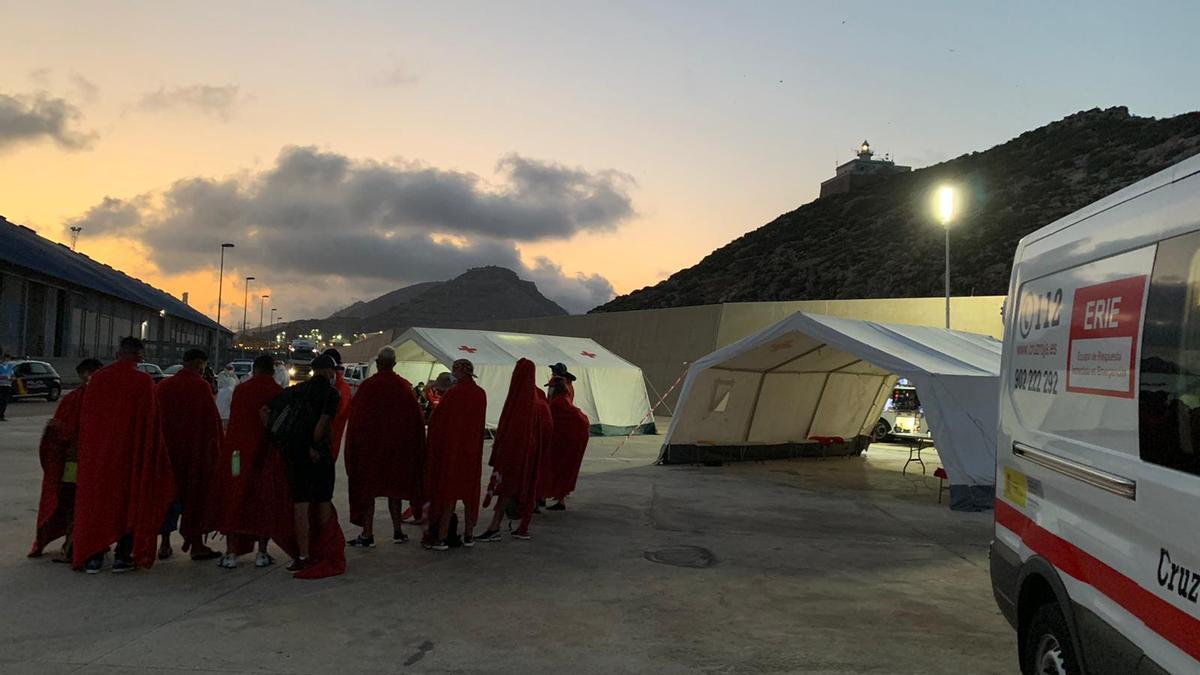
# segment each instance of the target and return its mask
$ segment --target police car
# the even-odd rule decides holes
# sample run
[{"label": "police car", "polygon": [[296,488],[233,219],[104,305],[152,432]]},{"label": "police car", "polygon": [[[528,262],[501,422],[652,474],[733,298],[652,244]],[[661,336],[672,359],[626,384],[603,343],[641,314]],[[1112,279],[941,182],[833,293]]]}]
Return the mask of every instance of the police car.
[{"label": "police car", "polygon": [[11,362],[13,372],[10,398],[44,398],[48,401],[55,401],[60,397],[62,390],[62,382],[60,376],[50,364],[45,362],[32,360],[16,360]]},{"label": "police car", "polygon": [[997,453],[995,529],[990,564],[994,595],[1002,612],[1016,629],[1021,669],[1026,673],[1200,673],[1200,351],[1200,155],[1128,187],[1023,238],[1016,251],[1005,315]]}]

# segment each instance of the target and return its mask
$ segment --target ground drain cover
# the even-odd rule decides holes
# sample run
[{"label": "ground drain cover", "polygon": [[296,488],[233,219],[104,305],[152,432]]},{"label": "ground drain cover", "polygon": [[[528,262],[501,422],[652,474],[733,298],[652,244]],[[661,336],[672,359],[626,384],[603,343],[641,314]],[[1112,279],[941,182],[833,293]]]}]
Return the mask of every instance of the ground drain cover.
[{"label": "ground drain cover", "polygon": [[657,563],[674,566],[693,568],[705,568],[713,566],[716,562],[716,557],[712,552],[705,548],[690,546],[676,546],[647,551],[643,554],[646,560]]}]

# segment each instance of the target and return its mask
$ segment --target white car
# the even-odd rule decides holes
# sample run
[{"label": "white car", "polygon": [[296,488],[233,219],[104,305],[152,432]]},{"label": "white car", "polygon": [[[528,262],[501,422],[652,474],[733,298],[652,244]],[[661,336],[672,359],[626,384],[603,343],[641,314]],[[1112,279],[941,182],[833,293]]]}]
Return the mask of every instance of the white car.
[{"label": "white car", "polygon": [[368,364],[358,363],[343,364],[343,376],[349,386],[350,386],[352,393],[357,393],[358,386],[368,377]]},{"label": "white car", "polygon": [[1005,319],[997,448],[995,533],[991,553],[991,577],[998,606],[1016,629],[1022,670],[1026,673],[1200,673],[1200,265],[1200,156],[1196,156],[1124,189],[1026,236],[1017,246]]}]

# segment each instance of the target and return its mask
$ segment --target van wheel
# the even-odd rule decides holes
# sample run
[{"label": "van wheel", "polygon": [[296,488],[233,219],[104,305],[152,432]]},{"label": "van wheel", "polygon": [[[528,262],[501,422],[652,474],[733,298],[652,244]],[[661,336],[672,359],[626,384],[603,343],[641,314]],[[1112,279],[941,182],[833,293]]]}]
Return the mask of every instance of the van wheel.
[{"label": "van wheel", "polygon": [[48,389],[47,393],[45,397],[47,401],[52,402],[57,401],[59,397],[61,392],[61,388],[52,384]]},{"label": "van wheel", "polygon": [[890,426],[886,420],[880,419],[873,429],[869,440],[873,443],[882,441],[890,434],[891,430]]},{"label": "van wheel", "polygon": [[1081,673],[1078,660],[1073,650],[1073,642],[1063,614],[1057,604],[1052,602],[1043,605],[1037,609],[1031,619],[1025,638],[1025,648],[1026,663],[1022,664],[1022,672],[1031,675],[1077,675]]}]

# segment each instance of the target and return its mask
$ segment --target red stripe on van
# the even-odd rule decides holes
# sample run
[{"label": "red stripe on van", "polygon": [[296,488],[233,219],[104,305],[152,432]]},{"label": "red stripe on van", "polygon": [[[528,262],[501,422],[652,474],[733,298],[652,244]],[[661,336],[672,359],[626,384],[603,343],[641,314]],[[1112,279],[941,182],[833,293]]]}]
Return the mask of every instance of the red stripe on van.
[{"label": "red stripe on van", "polygon": [[1030,518],[1002,500],[997,499],[995,509],[996,522],[1019,535],[1032,550],[1046,559],[1058,569],[1076,579],[1093,587],[1139,619],[1150,629],[1195,659],[1200,660],[1200,620],[1179,609],[1085,551],[1038,525]]}]

